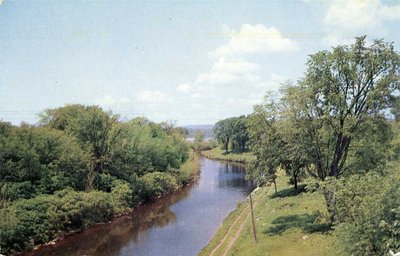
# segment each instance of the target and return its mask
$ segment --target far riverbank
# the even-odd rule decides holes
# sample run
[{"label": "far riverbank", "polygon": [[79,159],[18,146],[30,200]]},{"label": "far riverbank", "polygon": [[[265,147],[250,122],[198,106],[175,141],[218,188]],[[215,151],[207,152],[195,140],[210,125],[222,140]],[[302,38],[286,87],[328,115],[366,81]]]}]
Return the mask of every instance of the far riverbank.
[{"label": "far riverbank", "polygon": [[217,160],[240,163],[248,164],[250,161],[255,160],[255,156],[250,152],[238,153],[229,152],[227,153],[223,150],[218,147],[215,148],[210,150],[208,150],[200,151],[201,155],[207,158]]}]

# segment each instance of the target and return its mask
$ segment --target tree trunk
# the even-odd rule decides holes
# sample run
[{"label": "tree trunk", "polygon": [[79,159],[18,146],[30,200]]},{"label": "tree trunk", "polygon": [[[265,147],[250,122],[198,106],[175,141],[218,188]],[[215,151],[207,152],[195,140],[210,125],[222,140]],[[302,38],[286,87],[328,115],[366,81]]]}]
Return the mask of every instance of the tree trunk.
[{"label": "tree trunk", "polygon": [[351,139],[350,137],[344,136],[341,134],[339,134],[336,144],[335,152],[329,170],[329,176],[338,178],[340,172],[340,168],[343,168],[345,160],[346,160],[347,154],[349,147]]},{"label": "tree trunk", "polygon": [[293,176],[294,187],[297,192],[298,189],[298,183],[297,174],[294,173]]},{"label": "tree trunk", "polygon": [[229,141],[230,140],[226,140],[224,144],[225,153],[228,153]]},{"label": "tree trunk", "polygon": [[275,193],[276,195],[277,193],[277,186],[275,178],[273,182],[274,183]]}]

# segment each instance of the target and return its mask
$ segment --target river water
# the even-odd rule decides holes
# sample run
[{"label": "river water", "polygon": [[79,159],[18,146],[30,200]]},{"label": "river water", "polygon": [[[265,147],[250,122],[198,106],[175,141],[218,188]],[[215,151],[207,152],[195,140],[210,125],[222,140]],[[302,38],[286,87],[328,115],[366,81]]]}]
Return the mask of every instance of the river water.
[{"label": "river water", "polygon": [[245,170],[243,166],[226,163],[202,158],[200,178],[196,183],[186,187],[152,204],[141,206],[128,215],[116,218],[108,224],[99,225],[60,241],[55,245],[44,247],[24,254],[27,255],[50,255],[54,256],[95,255],[104,256],[114,255],[161,256],[196,255],[209,241],[227,214],[235,208],[238,202],[243,201],[252,187],[245,180]]}]

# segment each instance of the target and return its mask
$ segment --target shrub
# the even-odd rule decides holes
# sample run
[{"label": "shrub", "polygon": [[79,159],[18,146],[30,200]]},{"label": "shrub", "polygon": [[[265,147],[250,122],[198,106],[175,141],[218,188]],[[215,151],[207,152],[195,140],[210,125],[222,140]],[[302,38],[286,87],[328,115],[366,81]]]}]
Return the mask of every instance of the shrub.
[{"label": "shrub", "polygon": [[146,174],[138,179],[138,193],[140,197],[146,201],[159,197],[176,189],[178,186],[176,179],[170,174],[161,172],[154,172]]},{"label": "shrub", "polygon": [[400,188],[398,185],[400,182],[400,178],[394,175],[382,176],[375,173],[369,173],[365,175],[353,175],[346,180],[342,179],[338,186],[336,195],[339,225],[336,227],[339,240],[347,253],[354,256],[363,255],[384,255],[388,254],[389,250],[400,251],[400,227],[399,223],[400,213]]},{"label": "shrub", "polygon": [[112,187],[111,194],[111,201],[115,212],[118,213],[122,213],[128,210],[133,204],[133,192],[131,187],[127,182],[120,180],[115,180]]},{"label": "shrub", "polygon": [[109,194],[100,191],[84,192],[77,192],[70,189],[66,189],[56,193],[55,195],[42,195],[29,199],[21,199],[16,201],[12,204],[0,209],[1,218],[0,225],[0,245],[2,249],[2,253],[10,253],[12,250],[21,251],[31,248],[37,244],[44,243],[54,238],[63,233],[73,230],[78,230],[109,220],[114,215],[114,209]]}]

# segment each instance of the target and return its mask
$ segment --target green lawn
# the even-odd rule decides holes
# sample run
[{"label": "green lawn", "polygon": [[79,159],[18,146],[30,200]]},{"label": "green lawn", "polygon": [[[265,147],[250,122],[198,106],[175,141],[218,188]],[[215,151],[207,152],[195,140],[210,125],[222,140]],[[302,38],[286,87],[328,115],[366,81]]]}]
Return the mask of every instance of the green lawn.
[{"label": "green lawn", "polygon": [[249,152],[239,153],[234,153],[230,152],[227,154],[224,153],[226,152],[219,147],[209,150],[204,151],[200,152],[206,157],[212,159],[228,161],[234,162],[247,163],[252,160],[256,157]]},{"label": "green lawn", "polygon": [[[326,213],[323,195],[319,192],[311,193],[301,193],[297,195],[293,195],[293,191],[287,184],[288,178],[281,173],[278,179],[278,196],[274,196],[273,189],[266,187],[259,189],[253,193],[253,199],[256,205],[254,210],[256,227],[257,244],[254,242],[251,225],[251,219],[248,214],[249,210],[249,202],[242,202],[224,221],[209,244],[201,251],[199,255],[209,255],[214,250],[214,255],[223,255],[233,237],[239,234],[237,238],[226,255],[280,255],[314,256],[325,255],[323,256],[344,255],[339,252],[337,243],[332,231],[326,231],[326,227],[321,220],[321,214]],[[244,227],[240,233],[238,231],[242,221],[245,221]],[[228,234],[224,241],[221,242],[226,234]],[[221,244],[217,250],[213,249],[220,244]]]}]

